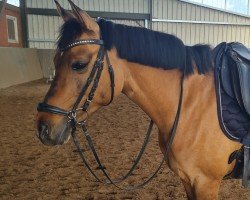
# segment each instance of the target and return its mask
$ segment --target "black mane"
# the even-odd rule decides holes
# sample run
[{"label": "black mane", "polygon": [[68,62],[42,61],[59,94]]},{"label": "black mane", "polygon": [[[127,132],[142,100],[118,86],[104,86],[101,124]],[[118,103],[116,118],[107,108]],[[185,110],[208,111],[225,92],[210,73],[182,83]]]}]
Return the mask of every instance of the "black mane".
[{"label": "black mane", "polygon": [[[211,48],[207,45],[185,46],[180,39],[172,35],[155,31],[140,27],[135,27],[118,24],[103,19],[99,19],[98,22],[100,28],[103,41],[107,50],[115,47],[118,53],[119,57],[127,60],[131,62],[134,62],[158,68],[169,69],[177,68],[182,71],[186,68],[186,74],[192,74],[195,66],[199,74],[204,74],[213,68]],[[74,19],[67,21],[61,28],[59,40],[57,44],[59,49],[70,43],[78,37],[85,31],[81,23]]]}]

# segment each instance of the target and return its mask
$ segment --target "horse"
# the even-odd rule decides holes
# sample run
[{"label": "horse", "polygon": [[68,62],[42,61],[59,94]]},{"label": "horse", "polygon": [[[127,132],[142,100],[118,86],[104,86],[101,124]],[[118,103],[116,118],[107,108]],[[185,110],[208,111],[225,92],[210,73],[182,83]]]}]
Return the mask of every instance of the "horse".
[{"label": "horse", "polygon": [[[54,59],[55,69],[55,77],[44,99],[44,106],[50,105],[47,113],[42,108],[37,115],[37,136],[44,145],[62,145],[70,139],[70,126],[64,126],[69,120],[77,118],[83,120],[100,108],[109,104],[115,98],[122,93],[134,102],[151,118],[158,128],[159,146],[162,152],[167,158],[166,162],[171,170],[180,177],[185,189],[188,199],[207,200],[217,199],[222,178],[233,170],[235,163],[227,164],[230,154],[241,147],[240,143],[228,139],[223,133],[220,127],[217,114],[216,96],[213,69],[212,48],[207,45],[186,46],[180,39],[172,35],[142,28],[117,24],[103,19],[95,20],[69,0],[72,8],[72,13],[66,10],[55,0],[58,11],[64,22],[60,30],[60,34],[57,44],[57,51]],[[174,123],[182,92],[181,110],[173,144],[166,156],[166,145],[170,138],[170,133]],[[97,62],[103,64],[103,68],[99,75],[98,84],[90,83],[89,78],[93,72]],[[91,93],[91,87],[85,88],[85,94],[82,93],[82,87],[87,84],[95,86],[95,90],[90,99],[87,94]],[[87,104],[88,109],[82,112],[78,105]],[[73,106],[79,112],[68,112],[71,116],[65,117],[67,113]],[[109,69],[112,63],[112,70]]]}]

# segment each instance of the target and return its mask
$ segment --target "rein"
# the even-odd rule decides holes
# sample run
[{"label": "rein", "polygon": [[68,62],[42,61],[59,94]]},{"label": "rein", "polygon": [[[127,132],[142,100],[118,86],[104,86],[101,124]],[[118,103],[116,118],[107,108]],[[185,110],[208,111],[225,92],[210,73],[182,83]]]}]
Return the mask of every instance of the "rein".
[{"label": "rein", "polygon": [[[113,101],[114,95],[114,72],[107,51],[105,50],[103,40],[89,39],[91,40],[76,40],[60,50],[62,52],[79,45],[88,45],[86,44],[100,45],[96,60],[93,67],[91,72],[78,97],[71,110],[67,111],[58,107],[50,105],[44,102],[38,104],[37,110],[40,112],[46,112],[65,116],[69,119],[66,125],[71,126],[71,133],[73,141],[82,160],[84,164],[97,181],[106,184],[111,184],[120,189],[127,190],[131,190],[141,188],[154,178],[160,170],[165,160],[167,161],[169,152],[175,136],[178,124],[181,111],[183,95],[183,85],[185,74],[185,70],[181,78],[181,87],[179,100],[178,107],[173,125],[170,132],[170,137],[166,146],[163,158],[159,165],[151,175],[145,180],[143,182],[136,185],[132,185],[123,187],[118,186],[117,183],[120,183],[128,178],[132,173],[136,167],[140,160],[145,150],[149,140],[152,130],[154,122],[151,120],[143,143],[141,149],[138,154],[133,164],[128,172],[123,176],[117,179],[112,179],[107,172],[105,168],[101,162],[94,146],[92,138],[86,126],[86,121],[77,121],[77,112],[81,111],[84,112],[88,112],[88,108],[94,97],[95,92],[97,88],[103,70],[104,56],[106,59],[110,80],[111,95],[110,100],[107,105],[108,105]],[[77,127],[80,127],[84,136],[85,137],[94,157],[98,167],[106,178],[106,180],[101,180],[92,169],[89,164],[85,157],[84,153],[79,144],[76,134]],[[79,105],[91,84],[93,81],[93,84],[87,97],[83,105],[79,107]]]}]

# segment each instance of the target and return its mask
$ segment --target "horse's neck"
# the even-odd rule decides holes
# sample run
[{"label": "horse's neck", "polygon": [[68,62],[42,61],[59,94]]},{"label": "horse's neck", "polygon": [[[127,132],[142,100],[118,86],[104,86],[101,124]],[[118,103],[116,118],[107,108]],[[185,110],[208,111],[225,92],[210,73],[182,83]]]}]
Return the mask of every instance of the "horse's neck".
[{"label": "horse's neck", "polygon": [[[127,65],[128,74],[125,80],[123,91],[130,99],[143,109],[156,124],[161,132],[169,132],[172,126],[176,114],[180,93],[180,88],[181,72],[177,70],[163,70],[132,63]],[[186,78],[184,82],[184,91],[182,111],[181,115],[188,119],[191,112],[193,117],[203,117],[201,116],[196,116],[197,110],[202,107],[212,106],[212,103],[215,103],[215,97],[213,77],[212,73],[205,75],[199,75],[196,73]],[[190,124],[190,120],[186,122]],[[212,102],[209,105],[208,102]]]},{"label": "horse's neck", "polygon": [[177,70],[168,70],[168,71],[140,65],[138,64],[131,63],[127,65],[128,74],[125,80],[123,91],[129,98],[143,109],[157,125],[161,131],[168,131],[169,127],[173,122],[177,108],[179,98],[180,88],[180,81],[181,73]]}]

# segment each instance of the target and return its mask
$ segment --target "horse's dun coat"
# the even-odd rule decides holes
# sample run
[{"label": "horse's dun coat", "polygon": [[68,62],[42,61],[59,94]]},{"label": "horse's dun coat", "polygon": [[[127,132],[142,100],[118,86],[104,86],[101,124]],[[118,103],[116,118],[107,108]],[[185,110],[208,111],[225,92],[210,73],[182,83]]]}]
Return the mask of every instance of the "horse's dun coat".
[{"label": "horse's dun coat", "polygon": [[[228,159],[231,153],[240,148],[240,144],[229,140],[222,132],[219,125],[217,114],[215,87],[213,73],[211,70],[204,75],[200,75],[197,71],[185,78],[184,83],[184,88],[183,105],[178,128],[169,157],[169,166],[181,179],[186,190],[187,195],[189,199],[210,200],[218,198],[218,193],[219,187],[224,176],[232,170],[234,164],[228,165]],[[165,145],[176,114],[178,104],[182,71],[178,69],[165,70],[160,68],[156,68],[129,61],[125,59],[121,59],[118,55],[117,49],[114,46],[108,53],[114,70],[115,78],[115,96],[117,96],[122,92],[145,111],[155,123],[159,130],[159,141],[160,147],[163,153],[165,152]],[[99,46],[95,45],[84,45],[75,47],[67,51],[62,56],[59,52],[55,57],[56,77],[45,99],[45,103],[69,110],[77,97],[90,72],[96,57]],[[73,6],[73,10],[74,16],[61,8],[62,7],[58,7],[61,14],[65,21],[73,18],[82,23],[87,32],[79,32],[75,39],[99,39],[99,25],[84,12],[79,10]],[[110,82],[106,62],[104,62],[104,69],[94,98],[89,110],[89,114],[94,112],[108,102],[110,97]],[[65,120],[62,116],[39,112],[37,118],[37,123],[46,122],[50,127],[50,133],[52,139],[59,135]],[[72,63],[79,60],[87,64],[86,68],[80,72],[73,71],[71,68]],[[65,135],[65,141],[69,138],[70,134]],[[82,118],[86,118],[86,114],[83,114]]]}]

